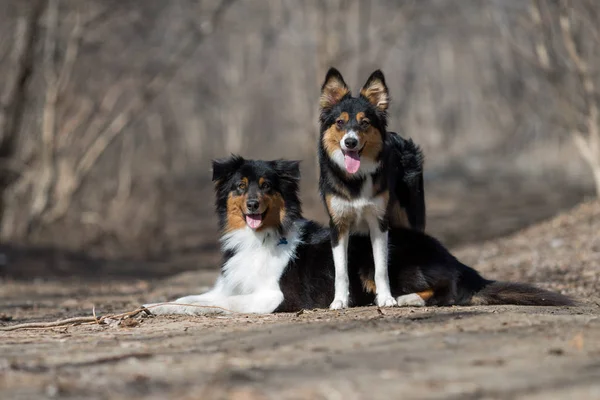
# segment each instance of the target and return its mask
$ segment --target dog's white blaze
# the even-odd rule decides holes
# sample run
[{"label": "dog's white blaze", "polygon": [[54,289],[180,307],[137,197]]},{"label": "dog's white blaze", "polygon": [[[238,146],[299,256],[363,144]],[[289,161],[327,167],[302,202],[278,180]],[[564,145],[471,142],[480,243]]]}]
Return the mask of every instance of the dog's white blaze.
[{"label": "dog's white blaze", "polygon": [[[295,257],[295,250],[300,243],[301,232],[295,226],[286,233],[286,243],[280,243],[281,236],[274,230],[266,230],[262,232],[257,232],[247,227],[225,235],[221,238],[223,251],[230,250],[236,252],[224,265],[221,273],[214,286],[209,292],[199,295],[183,297],[174,301],[183,305],[167,305],[154,307],[149,310],[156,314],[202,314],[214,312],[223,312],[219,309],[210,309],[209,307],[219,307],[236,312],[245,313],[272,313],[283,301],[284,297],[279,285],[279,281],[290,260]],[[195,307],[194,305],[202,306],[207,308]],[[188,306],[183,304],[192,304]]]},{"label": "dog's white blaze", "polygon": [[359,150],[362,146],[362,142],[361,144],[360,138],[356,132],[352,130],[348,131],[347,131],[340,141],[340,147],[344,150],[348,150],[344,141],[348,138],[356,139],[358,143],[357,142],[357,147]]}]

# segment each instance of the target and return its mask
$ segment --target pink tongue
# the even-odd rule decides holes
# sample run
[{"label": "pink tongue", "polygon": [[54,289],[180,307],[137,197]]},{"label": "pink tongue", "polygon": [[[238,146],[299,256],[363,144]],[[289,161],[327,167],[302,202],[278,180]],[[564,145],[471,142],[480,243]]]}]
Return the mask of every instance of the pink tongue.
[{"label": "pink tongue", "polygon": [[357,151],[347,151],[344,153],[344,157],[345,167],[348,173],[353,174],[357,172],[360,166],[360,159],[359,155]]},{"label": "pink tongue", "polygon": [[262,216],[259,214],[252,214],[254,215],[248,214],[250,215],[246,215],[246,220],[247,224],[250,228],[255,229],[259,227],[261,225],[262,221]]}]

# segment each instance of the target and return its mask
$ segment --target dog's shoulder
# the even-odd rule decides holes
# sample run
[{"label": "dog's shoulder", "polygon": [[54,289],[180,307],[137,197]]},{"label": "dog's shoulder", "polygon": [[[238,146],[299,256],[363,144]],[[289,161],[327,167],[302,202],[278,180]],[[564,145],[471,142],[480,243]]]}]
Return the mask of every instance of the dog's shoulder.
[{"label": "dog's shoulder", "polygon": [[327,242],[328,244],[330,232],[328,228],[322,225],[315,221],[302,219],[295,222],[295,224],[300,232],[301,244],[306,246],[310,246]]}]

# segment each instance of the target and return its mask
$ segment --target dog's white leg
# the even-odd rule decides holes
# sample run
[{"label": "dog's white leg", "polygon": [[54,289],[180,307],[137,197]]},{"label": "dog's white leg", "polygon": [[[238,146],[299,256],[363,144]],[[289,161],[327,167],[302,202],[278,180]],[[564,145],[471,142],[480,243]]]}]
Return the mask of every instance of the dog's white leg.
[{"label": "dog's white leg", "polygon": [[279,290],[265,290],[249,295],[238,295],[225,298],[222,307],[236,312],[243,313],[266,314],[274,312],[284,299],[283,293]]},{"label": "dog's white leg", "polygon": [[369,228],[374,258],[374,277],[376,288],[376,304],[381,307],[391,307],[397,305],[396,300],[392,297],[390,288],[388,270],[388,230],[382,232],[378,219],[374,217],[368,219]]},{"label": "dog's white leg", "polygon": [[283,293],[279,290],[265,290],[253,294],[228,296],[215,295],[207,296],[203,295],[195,296],[189,296],[181,298],[172,304],[166,304],[155,306],[151,304],[147,306],[152,313],[158,315],[178,314],[183,315],[197,315],[219,313],[226,313],[230,312],[263,314],[272,313],[280,305],[283,300]]},{"label": "dog's white leg", "polygon": [[211,290],[209,292],[199,295],[194,295],[182,297],[167,304],[157,303],[147,304],[143,305],[151,312],[157,315],[180,314],[191,315],[202,314],[207,312],[219,312],[219,310],[213,310],[211,311],[202,307],[196,307],[193,305],[198,305],[205,306],[217,302],[217,298],[219,297],[218,293]]},{"label": "dog's white leg", "polygon": [[335,290],[334,299],[330,306],[332,310],[347,308],[349,304],[349,283],[347,261],[348,244],[349,236],[349,232],[347,231],[339,234],[337,245],[333,247],[333,254],[335,270]]},{"label": "dog's white leg", "polygon": [[[175,314],[181,314],[192,315],[206,313],[199,307],[192,307],[186,306],[186,304],[197,305],[204,305],[213,303],[219,298],[226,297],[226,292],[221,277],[219,277],[213,288],[207,292],[199,295],[193,295],[181,297],[174,301],[170,302],[172,304],[163,304],[159,303],[145,304],[144,306],[154,314],[158,315]],[[174,303],[180,303],[180,305]]]},{"label": "dog's white leg", "polygon": [[181,297],[174,301],[176,303],[192,304],[195,303],[209,302],[215,298],[218,297],[218,294],[212,291],[199,295],[192,295]]}]

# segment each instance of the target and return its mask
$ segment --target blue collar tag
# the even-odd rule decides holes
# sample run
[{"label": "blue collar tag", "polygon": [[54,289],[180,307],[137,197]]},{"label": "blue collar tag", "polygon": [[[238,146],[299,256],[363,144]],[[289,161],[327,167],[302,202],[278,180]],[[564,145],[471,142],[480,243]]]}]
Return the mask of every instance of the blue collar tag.
[{"label": "blue collar tag", "polygon": [[285,237],[281,237],[277,245],[277,246],[282,245],[287,245],[288,243],[287,239]]}]

